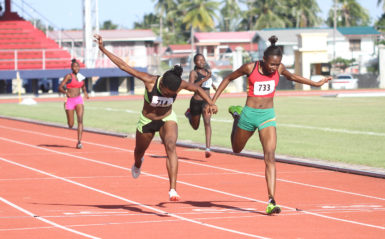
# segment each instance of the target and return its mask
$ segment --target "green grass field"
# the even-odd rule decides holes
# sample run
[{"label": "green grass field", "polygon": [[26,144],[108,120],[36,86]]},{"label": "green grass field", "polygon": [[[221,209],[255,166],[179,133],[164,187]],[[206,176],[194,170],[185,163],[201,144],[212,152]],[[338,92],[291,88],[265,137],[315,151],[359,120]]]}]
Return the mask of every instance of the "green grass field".
[{"label": "green grass field", "polygon": [[[354,98],[314,97],[282,97],[275,97],[275,105],[278,127],[277,126],[278,137],[277,154],[329,161],[363,165],[381,168],[385,168],[385,98]],[[134,134],[138,118],[143,104],[143,100],[126,100],[124,101],[89,101],[85,103],[85,127],[129,134]],[[0,115],[25,118],[55,123],[66,124],[65,115],[62,102],[45,102],[30,106],[15,104],[0,104]],[[218,100],[219,113],[212,118],[212,126],[213,130],[212,145],[230,148],[230,134],[232,126],[232,118],[227,111],[228,105],[244,105],[245,97],[242,98],[222,98]],[[179,124],[179,140],[195,142],[204,144],[204,129],[202,121],[199,130],[195,131],[190,127],[184,113],[189,104],[189,99],[178,99],[173,107],[178,116]],[[248,142],[246,150],[262,152],[258,136],[256,133]]]}]

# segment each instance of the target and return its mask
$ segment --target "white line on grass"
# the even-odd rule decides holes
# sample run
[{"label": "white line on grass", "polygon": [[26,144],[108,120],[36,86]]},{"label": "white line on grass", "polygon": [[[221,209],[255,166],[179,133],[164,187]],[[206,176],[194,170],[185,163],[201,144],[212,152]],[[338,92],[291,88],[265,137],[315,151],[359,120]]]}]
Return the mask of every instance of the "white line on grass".
[{"label": "white line on grass", "polygon": [[[366,131],[361,131],[342,129],[331,128],[319,127],[303,125],[279,123],[278,126],[279,127],[299,128],[304,129],[316,130],[328,132],[341,133],[357,135],[363,135],[376,136],[385,137],[385,133],[374,132]],[[110,108],[88,107],[86,108],[101,110],[119,112],[123,112],[135,114],[139,114],[141,113],[137,111],[118,109]],[[221,119],[214,116],[213,116],[211,120],[211,121],[216,122],[229,123],[233,124],[233,120]],[[185,116],[182,116],[178,115],[178,118],[185,118]]]},{"label": "white line on grass", "polygon": [[[22,145],[30,147],[41,150],[52,152],[58,154],[65,155],[71,157],[76,158],[95,163],[121,169],[128,171],[131,171],[131,169],[117,165],[101,161],[91,159],[84,157],[58,151],[50,149],[43,148],[33,145],[1,137],[0,136],[0,140],[2,140]],[[234,197],[252,201],[260,203],[266,203],[264,201],[227,192],[206,187],[205,187],[182,181],[178,181],[178,183],[205,190]],[[339,218],[327,216],[322,214],[314,213],[307,211],[302,210],[303,213],[319,217],[330,219],[332,220],[345,222],[360,225],[375,228],[385,230],[385,227],[358,222],[357,221],[347,220]],[[147,173],[142,171],[142,174],[152,177],[164,180],[169,180],[168,178],[153,174]],[[285,208],[294,211],[297,209],[290,207],[281,205],[282,208]],[[72,181],[67,179],[65,180]],[[242,173],[244,172],[239,172]]]},{"label": "white line on grass", "polygon": [[[46,219],[40,216],[38,216],[27,210],[7,200],[2,197],[0,197],[0,201],[1,201],[10,206],[30,216],[35,219],[37,219],[53,226],[70,232],[83,236],[88,238],[99,239],[99,238],[94,236],[83,233],[69,228],[58,224],[49,220]],[[7,161],[6,159],[0,158],[0,160]]]},{"label": "white line on grass", "polygon": [[87,189],[109,196],[137,206],[142,207],[161,214],[166,215],[185,221],[215,229],[249,237],[256,238],[267,238],[260,236],[256,235],[242,232],[222,227],[213,225],[199,221],[187,218],[171,213],[158,209],[154,207],[148,206],[138,202],[130,200],[125,198],[105,191],[92,187],[86,185],[72,180],[51,174],[41,170],[37,169],[0,157],[2,161],[27,169],[58,179]]}]

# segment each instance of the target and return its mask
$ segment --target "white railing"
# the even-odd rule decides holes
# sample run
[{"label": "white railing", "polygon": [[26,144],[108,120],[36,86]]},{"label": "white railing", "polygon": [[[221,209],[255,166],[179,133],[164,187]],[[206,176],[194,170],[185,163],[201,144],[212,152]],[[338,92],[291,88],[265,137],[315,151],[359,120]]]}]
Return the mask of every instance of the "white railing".
[{"label": "white railing", "polygon": [[[41,67],[33,67],[33,69],[47,69],[47,65],[51,62],[56,61],[63,61],[63,63],[68,62],[69,67],[72,58],[71,56],[65,57],[60,55],[66,54],[67,56],[67,51],[63,49],[20,49],[14,50],[0,50],[0,70],[17,70],[21,69],[28,69],[22,65],[27,62],[31,63],[34,62],[41,62]],[[53,56],[48,55],[52,53],[57,55]]]}]

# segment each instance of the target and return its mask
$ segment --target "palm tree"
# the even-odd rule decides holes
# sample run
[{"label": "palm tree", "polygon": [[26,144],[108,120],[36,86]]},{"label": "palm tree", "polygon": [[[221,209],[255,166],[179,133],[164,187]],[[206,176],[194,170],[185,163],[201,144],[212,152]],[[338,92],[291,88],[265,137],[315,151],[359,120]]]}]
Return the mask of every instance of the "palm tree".
[{"label": "palm tree", "polygon": [[219,24],[219,29],[222,31],[235,31],[240,20],[241,12],[241,10],[239,4],[239,0],[223,0],[223,6],[220,11],[221,15],[221,20]]},{"label": "palm tree", "polygon": [[383,3],[382,7],[384,14],[385,12],[385,2],[382,0],[378,0],[377,5],[380,6],[381,4],[382,3]]},{"label": "palm tree", "polygon": [[284,28],[289,22],[287,18],[283,18],[281,14],[287,11],[287,5],[285,4],[286,0],[252,0],[252,7],[251,12],[256,16],[256,20],[252,28],[254,29],[273,28]]},{"label": "palm tree", "polygon": [[[190,39],[191,43],[191,47],[192,55],[194,54],[194,30],[197,29],[201,31],[211,30],[215,28],[214,18],[219,18],[215,13],[216,10],[218,10],[219,3],[215,1],[209,0],[188,0],[180,4],[181,9],[184,9],[185,15],[183,21],[186,25],[186,29],[191,29]],[[190,66],[193,65],[191,56]]]},{"label": "palm tree", "polygon": [[291,15],[292,13],[294,20],[295,18],[295,24],[293,24],[296,28],[311,27],[313,27],[321,23],[322,19],[316,15],[321,11],[321,10],[318,5],[316,0],[291,0],[293,1],[288,1],[289,7],[291,10],[292,8]]},{"label": "palm tree", "polygon": [[200,31],[213,30],[215,25],[214,18],[219,18],[214,11],[218,10],[219,3],[215,1],[211,0],[192,0],[181,3],[180,7],[185,10],[185,15],[182,22],[186,23],[186,28],[191,28],[199,29]]},{"label": "palm tree", "polygon": [[[360,26],[367,25],[370,23],[370,19],[368,10],[364,8],[355,0],[337,0],[338,7],[337,14],[337,26]],[[327,24],[332,27],[333,25],[333,10],[332,8],[329,12],[329,16],[327,20]]]},{"label": "palm tree", "polygon": [[[155,10],[158,15],[159,15],[160,33],[160,39],[162,39],[163,29],[163,19],[166,18],[167,18],[167,12],[172,9],[174,9],[176,8],[176,4],[174,0],[157,0],[157,4],[156,2],[155,6]],[[155,1],[156,1],[156,0],[152,0]]]},{"label": "palm tree", "polygon": [[134,29],[148,29],[153,28],[154,25],[158,25],[159,24],[158,17],[152,13],[150,13],[145,15],[144,14],[142,22],[134,22]]}]

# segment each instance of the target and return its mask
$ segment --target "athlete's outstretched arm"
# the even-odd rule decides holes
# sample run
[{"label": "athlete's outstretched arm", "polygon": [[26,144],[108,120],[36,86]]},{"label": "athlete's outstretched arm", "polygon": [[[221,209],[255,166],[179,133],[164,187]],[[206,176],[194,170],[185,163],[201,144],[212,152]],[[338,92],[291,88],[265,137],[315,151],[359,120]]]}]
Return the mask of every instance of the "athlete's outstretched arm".
[{"label": "athlete's outstretched arm", "polygon": [[156,76],[149,74],[148,73],[139,71],[129,66],[126,62],[106,49],[103,44],[103,40],[101,36],[97,34],[94,35],[96,41],[98,42],[99,48],[110,60],[122,70],[145,82],[151,82]]},{"label": "athlete's outstretched arm", "polygon": [[211,99],[205,92],[202,88],[196,85],[182,80],[181,84],[180,89],[185,89],[194,92],[198,94],[207,102],[209,106],[208,111],[209,109],[210,113],[217,113],[217,107]]},{"label": "athlete's outstretched arm", "polygon": [[289,80],[297,82],[302,84],[306,84],[312,86],[319,87],[326,83],[332,79],[332,77],[326,77],[321,80],[317,82],[311,80],[298,75],[292,73],[287,70],[283,64],[280,64],[279,68],[278,69],[279,73],[284,76]]},{"label": "athlete's outstretched arm", "polygon": [[246,63],[236,70],[225,77],[217,88],[216,92],[213,98],[213,102],[215,103],[218,98],[223,91],[228,85],[231,81],[236,79],[246,74],[248,74],[250,66],[250,63]]}]

